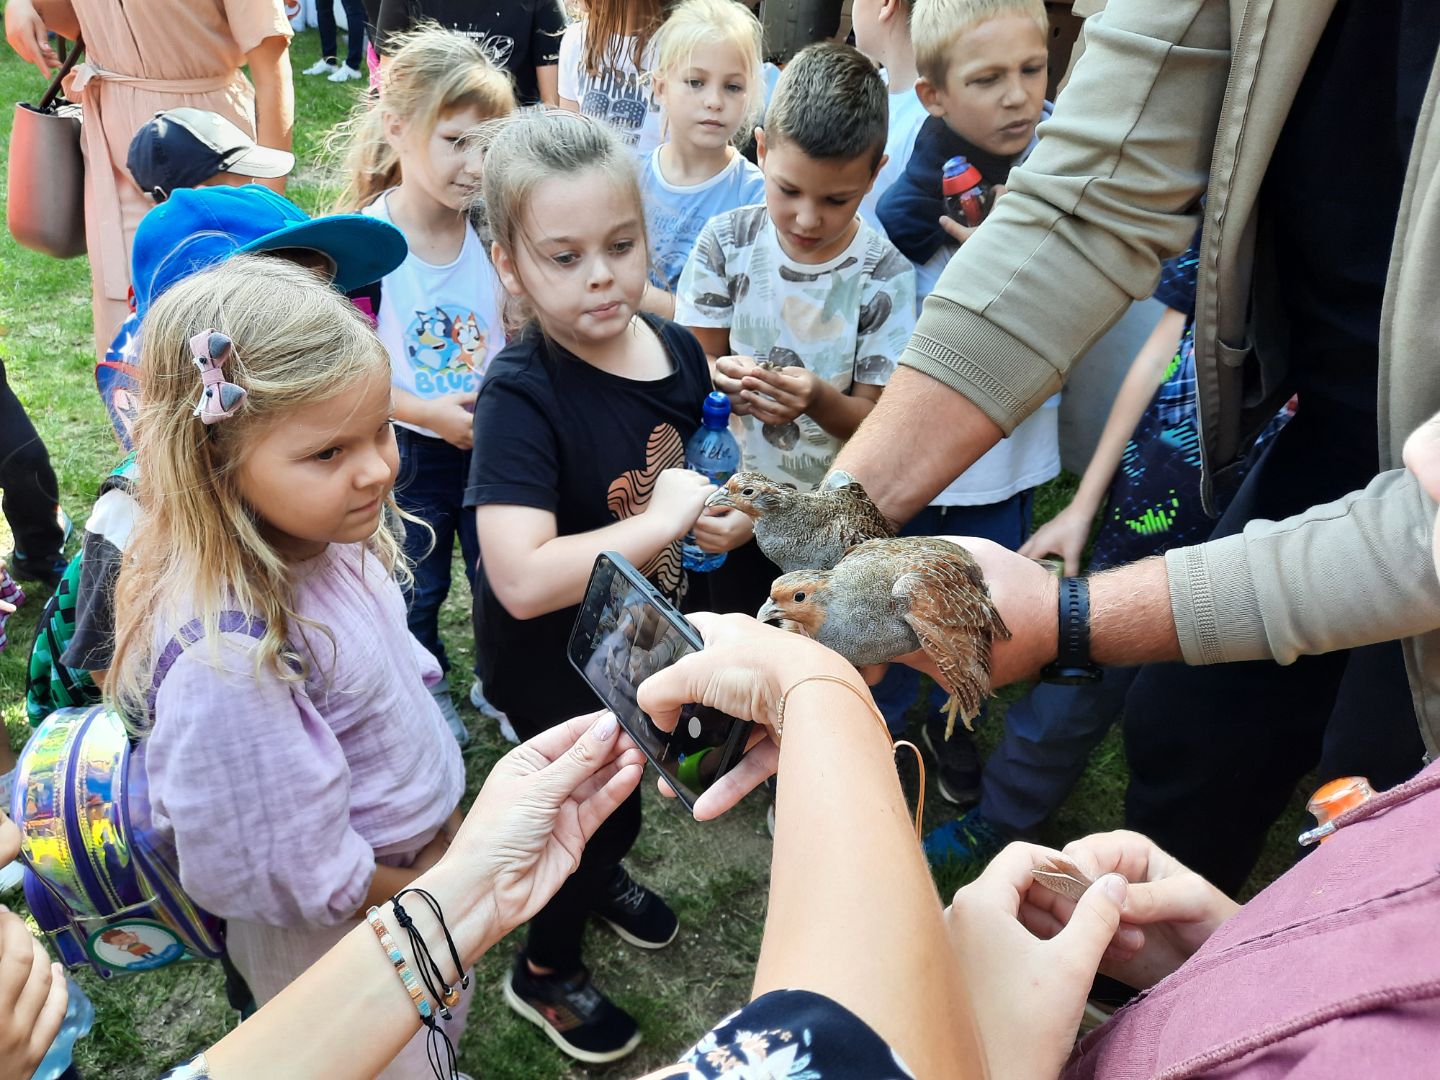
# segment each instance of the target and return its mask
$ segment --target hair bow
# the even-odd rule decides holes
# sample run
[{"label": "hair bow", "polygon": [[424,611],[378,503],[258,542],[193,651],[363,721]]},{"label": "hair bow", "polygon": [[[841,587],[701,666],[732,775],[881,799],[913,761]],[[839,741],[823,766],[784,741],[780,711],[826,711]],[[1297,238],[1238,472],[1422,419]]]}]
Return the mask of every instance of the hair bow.
[{"label": "hair bow", "polygon": [[190,340],[193,361],[201,373],[203,390],[193,414],[208,425],[231,417],[248,394],[244,388],[223,380],[223,364],[230,356],[233,344],[228,336],[212,329],[193,336]]}]

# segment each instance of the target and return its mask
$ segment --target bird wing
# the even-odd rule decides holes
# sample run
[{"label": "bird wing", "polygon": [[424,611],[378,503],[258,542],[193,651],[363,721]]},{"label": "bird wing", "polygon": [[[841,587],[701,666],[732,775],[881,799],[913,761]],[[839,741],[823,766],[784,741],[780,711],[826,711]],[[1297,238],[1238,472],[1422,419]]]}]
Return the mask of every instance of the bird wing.
[{"label": "bird wing", "polygon": [[861,484],[853,481],[833,490],[832,498],[838,504],[833,519],[838,529],[841,550],[846,552],[854,546],[869,540],[893,537],[894,532],[888,521],[871,500]]},{"label": "bird wing", "polygon": [[939,670],[941,685],[958,700],[963,717],[973,719],[990,690],[990,653],[993,637],[1010,638],[1010,633],[991,601],[979,567],[964,549],[944,541],[933,540],[918,544],[911,540],[906,546],[911,565],[896,576],[892,595],[907,601],[908,609],[902,617],[915,632],[925,652]]}]

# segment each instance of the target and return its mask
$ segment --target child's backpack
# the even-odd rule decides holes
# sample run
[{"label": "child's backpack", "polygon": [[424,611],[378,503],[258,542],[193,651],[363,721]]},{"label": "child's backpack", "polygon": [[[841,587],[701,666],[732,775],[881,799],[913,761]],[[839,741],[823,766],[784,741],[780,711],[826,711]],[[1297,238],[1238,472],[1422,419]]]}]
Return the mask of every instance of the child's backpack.
[{"label": "child's backpack", "polygon": [[[80,707],[100,701],[100,693],[88,671],[69,667],[62,663],[61,658],[75,631],[75,605],[84,559],[84,545],[71,560],[59,584],[39,615],[34,643],[30,654],[26,686],[26,711],[31,727],[36,726],[56,709]],[[99,494],[118,488],[133,494],[137,472],[133,451],[102,483]]]},{"label": "child's backpack", "polygon": [[[59,708],[44,719],[19,757],[10,813],[21,828],[25,898],[41,930],[52,939],[62,962],[69,968],[89,964],[102,978],[160,967],[179,960],[222,957],[224,950],[223,922],[196,905],[181,889],[174,850],[153,830],[143,756],[120,717],[103,705]],[[173,662],[204,633],[197,619],[186,625],[160,653],[150,692],[152,702]],[[262,638],[265,624],[233,610],[221,613],[220,631]]]}]

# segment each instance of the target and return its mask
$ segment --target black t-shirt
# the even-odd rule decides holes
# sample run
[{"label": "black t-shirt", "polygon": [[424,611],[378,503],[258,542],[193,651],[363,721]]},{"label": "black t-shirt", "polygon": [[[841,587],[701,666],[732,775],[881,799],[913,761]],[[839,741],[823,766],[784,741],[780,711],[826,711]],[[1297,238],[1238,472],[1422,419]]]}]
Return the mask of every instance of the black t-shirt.
[{"label": "black t-shirt", "polygon": [[[1284,319],[1290,365],[1302,407],[1317,396],[1374,412],[1377,400],[1379,317],[1401,193],[1419,111],[1440,42],[1440,5],[1431,0],[1339,0],[1312,58],[1275,149],[1262,190],[1262,210],[1274,254],[1277,294]],[[1374,431],[1355,434],[1373,446]]]},{"label": "black t-shirt", "polygon": [[380,0],[376,39],[383,48],[389,34],[406,31],[422,20],[431,19],[445,27],[465,34],[493,48],[496,61],[513,75],[520,105],[538,103],[539,94],[535,68],[558,65],[559,43],[566,24],[558,0]]},{"label": "black t-shirt", "polygon": [[[684,443],[699,426],[704,399],[711,387],[706,358],[695,336],[674,323],[647,314],[645,321],[658,333],[672,364],[672,374],[655,381],[631,381],[593,367],[531,329],[515,339],[491,362],[475,405],[473,466],[463,505],[521,505],[553,512],[560,536],[592,531],[642,512],[661,469],[684,466]],[[516,619],[503,609],[482,570],[477,582],[475,621],[480,674],[490,701],[531,728],[537,720],[550,724],[597,707],[594,695],[570,665],[565,651],[578,608],[572,607],[527,620]],[[662,592],[677,599],[684,579],[678,540],[642,569]]]}]

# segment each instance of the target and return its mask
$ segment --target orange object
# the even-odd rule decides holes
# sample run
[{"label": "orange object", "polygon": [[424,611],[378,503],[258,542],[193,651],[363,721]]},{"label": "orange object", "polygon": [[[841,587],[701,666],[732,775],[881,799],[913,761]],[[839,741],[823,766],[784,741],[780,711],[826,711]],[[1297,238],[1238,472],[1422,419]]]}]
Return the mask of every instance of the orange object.
[{"label": "orange object", "polygon": [[1343,813],[1361,805],[1375,794],[1367,778],[1356,776],[1338,778],[1327,783],[1316,790],[1305,807],[1317,820],[1317,829],[1312,832],[1326,831],[1318,838],[1323,842],[1333,830],[1325,828]]}]

